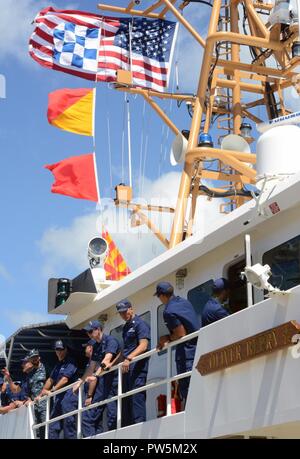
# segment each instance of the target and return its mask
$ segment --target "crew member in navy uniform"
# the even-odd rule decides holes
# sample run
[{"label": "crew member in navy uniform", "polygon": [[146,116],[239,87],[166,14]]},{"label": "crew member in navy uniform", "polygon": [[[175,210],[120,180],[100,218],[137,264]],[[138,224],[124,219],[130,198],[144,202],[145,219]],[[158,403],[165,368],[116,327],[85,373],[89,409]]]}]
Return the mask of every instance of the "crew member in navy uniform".
[{"label": "crew member in navy uniform", "polygon": [[[90,339],[94,341],[91,361],[83,376],[73,388],[75,394],[83,382],[88,382],[88,392],[85,399],[85,406],[89,406],[90,404],[99,402],[117,395],[118,379],[118,372],[114,371],[107,374],[101,375],[104,372],[110,369],[117,361],[120,355],[120,344],[117,339],[112,336],[104,333],[102,324],[99,321],[95,320],[89,322],[84,329],[87,333]],[[83,437],[89,437],[94,436],[103,432],[103,416],[105,405],[87,410],[82,413],[82,431]],[[116,400],[107,404],[107,422],[108,430],[116,430],[117,406]]]},{"label": "crew member in navy uniform", "polygon": [[[160,337],[157,348],[162,349],[168,342],[177,340],[200,329],[200,322],[192,305],[188,300],[174,295],[174,287],[168,282],[162,282],[157,285],[155,294],[165,306],[163,314],[164,320],[170,334]],[[175,356],[177,371],[178,374],[192,370],[197,343],[197,338],[193,339],[177,345]],[[184,405],[187,398],[190,378],[179,379],[179,392]]]},{"label": "crew member in navy uniform", "polygon": [[[85,356],[88,360],[88,362],[86,366],[86,370],[88,369],[90,365],[93,352],[93,347],[96,342],[96,341],[92,339],[82,345],[84,347],[85,355]],[[89,384],[86,380],[84,383],[83,392],[83,404],[85,404],[85,400],[88,398],[87,396],[89,392]]]},{"label": "crew member in navy uniform", "polygon": [[[85,351],[85,355],[88,360],[88,362],[86,366],[87,371],[89,367],[91,362],[93,351],[93,347],[96,342],[96,341],[92,339],[82,345],[83,346]],[[82,400],[83,406],[87,406],[86,401],[89,397],[88,394],[90,393],[89,389],[91,385],[88,381],[84,381],[83,392],[83,396]],[[88,417],[91,410],[89,410],[84,413],[82,413],[82,416],[84,416],[84,420],[82,422],[82,429],[85,429],[84,434],[86,434],[86,429],[85,425],[89,423]],[[84,435],[82,436],[86,436],[88,435]]]},{"label": "crew member in navy uniform", "polygon": [[21,359],[21,364],[23,376],[21,381],[13,381],[10,374],[8,369],[4,368],[2,371],[8,383],[7,393],[11,403],[10,408],[13,409],[20,407],[25,404],[26,401],[29,400],[28,375],[32,371],[33,365],[29,361],[26,356],[25,358]]},{"label": "crew member in navy uniform", "polygon": [[[123,352],[124,359],[122,364],[123,380],[123,393],[143,386],[146,384],[148,369],[149,358],[143,359],[135,363],[131,363],[133,358],[144,353],[149,350],[150,340],[150,328],[148,324],[142,320],[139,316],[135,314],[129,299],[124,299],[117,304],[116,308],[122,318],[125,322],[122,333],[124,345]],[[146,421],[146,392],[139,392],[139,393],[123,399],[122,408],[122,425],[125,426]]]},{"label": "crew member in navy uniform", "polygon": [[219,278],[214,281],[213,288],[213,295],[208,301],[205,305],[202,312],[202,326],[205,326],[228,316],[229,316],[229,311],[224,308],[223,303],[229,299],[230,293],[230,285],[228,280],[224,278]]},{"label": "crew member in navy uniform", "polygon": [[[68,350],[65,344],[61,339],[55,342],[54,348],[59,361],[52,371],[43,388],[40,394],[37,398],[38,401],[40,397],[56,391],[76,381],[77,369],[75,362],[68,354]],[[50,419],[60,416],[76,409],[77,407],[77,398],[73,393],[72,388],[55,396],[52,408],[50,415]],[[49,439],[59,439],[61,430],[63,429],[65,439],[73,439],[77,438],[77,433],[76,416],[70,416],[62,420],[54,422],[49,424]]]}]

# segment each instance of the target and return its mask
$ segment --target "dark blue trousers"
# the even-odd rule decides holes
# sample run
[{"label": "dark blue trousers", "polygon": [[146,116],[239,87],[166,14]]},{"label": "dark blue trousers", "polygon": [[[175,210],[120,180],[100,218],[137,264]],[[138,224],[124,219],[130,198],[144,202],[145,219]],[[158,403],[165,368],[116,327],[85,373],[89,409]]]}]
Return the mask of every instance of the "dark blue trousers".
[{"label": "dark blue trousers", "polygon": [[[187,360],[177,360],[176,363],[177,370],[177,374],[180,374],[192,370],[193,366],[194,359],[189,359]],[[178,380],[179,386],[179,392],[182,400],[187,398],[190,381],[190,377],[186,378],[185,378]]]},{"label": "dark blue trousers", "polygon": [[[54,422],[49,425],[49,439],[59,439],[61,430],[63,430],[64,434],[64,439],[77,439],[77,416],[73,415],[62,420]],[[78,400],[77,396],[73,394],[72,389],[69,389],[68,391],[59,395],[55,397],[50,416],[50,420],[61,415],[77,409],[78,404],[77,400]]]},{"label": "dark blue trousers", "polygon": [[[137,423],[146,421],[146,392],[144,391],[134,395],[124,398],[122,402],[122,427]],[[130,365],[128,373],[123,374],[123,393],[143,386],[146,384],[148,369],[148,361],[146,365],[142,361]]]},{"label": "dark blue trousers", "polygon": [[[103,433],[103,414],[106,407],[107,410],[107,418],[108,430],[112,430],[116,429],[117,407],[117,402],[115,401],[86,411],[82,413],[82,431],[83,437],[88,437]],[[93,398],[92,403],[95,403],[117,395],[117,391],[118,381],[117,372],[112,372],[99,378],[98,381]]]}]

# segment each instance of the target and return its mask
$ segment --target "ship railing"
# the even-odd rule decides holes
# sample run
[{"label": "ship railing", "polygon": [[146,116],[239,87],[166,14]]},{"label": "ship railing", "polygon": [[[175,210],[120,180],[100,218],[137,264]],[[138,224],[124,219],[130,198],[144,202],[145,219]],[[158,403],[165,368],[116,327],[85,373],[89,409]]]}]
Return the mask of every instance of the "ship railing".
[{"label": "ship railing", "polygon": [[167,368],[166,377],[154,382],[148,383],[138,388],[123,393],[122,384],[122,361],[108,370],[100,374],[100,378],[114,371],[118,371],[118,394],[114,396],[87,406],[83,406],[83,384],[78,391],[78,408],[74,410],[51,419],[50,418],[50,407],[51,399],[56,396],[73,388],[77,383],[77,381],[54,392],[42,397],[37,401],[31,404],[30,407],[34,412],[34,404],[46,400],[46,418],[45,422],[32,425],[33,432],[45,426],[45,438],[48,439],[49,435],[49,424],[57,422],[72,416],[77,416],[77,438],[82,438],[81,427],[82,413],[84,412],[112,402],[117,401],[117,429],[121,429],[122,417],[122,400],[127,397],[165,385],[166,385],[166,416],[172,415],[172,383],[191,376],[192,370],[172,376],[172,350],[174,346],[198,337],[200,329],[175,341],[170,342],[161,349],[155,348],[140,355],[132,359],[131,365],[141,360],[149,358],[163,351],[167,351]]}]

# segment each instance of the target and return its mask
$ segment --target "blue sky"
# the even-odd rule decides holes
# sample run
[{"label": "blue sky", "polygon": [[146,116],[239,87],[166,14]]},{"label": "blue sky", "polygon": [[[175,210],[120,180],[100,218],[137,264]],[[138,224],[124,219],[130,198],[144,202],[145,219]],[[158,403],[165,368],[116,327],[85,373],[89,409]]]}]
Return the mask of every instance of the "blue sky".
[{"label": "blue sky", "polygon": [[[91,202],[50,194],[52,176],[43,166],[73,155],[92,152],[92,142],[90,138],[61,131],[49,125],[46,117],[48,92],[65,87],[90,87],[91,83],[76,77],[42,68],[28,56],[27,43],[33,27],[31,23],[36,13],[51,3],[38,0],[0,0],[1,11],[0,24],[0,74],[6,78],[6,98],[0,98],[0,137],[1,159],[0,178],[2,225],[0,245],[0,303],[1,311],[0,334],[7,337],[21,325],[57,318],[57,316],[47,316],[47,278],[63,276],[73,277],[88,267],[86,255],[86,246],[89,239],[98,233],[96,223],[99,213]],[[133,175],[135,187],[135,198],[141,197],[148,200],[154,197],[164,198],[163,205],[175,204],[181,167],[172,168],[169,161],[169,151],[173,136],[162,124],[155,113],[138,97],[131,97]],[[97,84],[96,134],[96,149],[100,192],[106,203],[113,197],[113,187],[121,181],[123,176],[128,181],[126,134],[124,130],[124,94],[116,92],[105,84]],[[133,269],[160,253],[164,249],[151,234],[144,234],[142,229],[132,230],[129,236],[124,230],[128,230],[128,216],[119,212],[122,234],[115,234],[115,238],[129,264]],[[178,61],[180,90],[195,93],[202,49],[181,27],[175,56]],[[186,9],[186,15],[204,36],[210,7],[195,4]],[[189,129],[190,119],[184,106],[177,108],[176,103],[165,102],[161,105],[180,129]],[[73,8],[97,13],[96,0],[61,1],[57,2],[60,8]],[[111,203],[104,216],[109,230],[114,233],[112,222],[116,214]],[[122,146],[123,130],[124,136],[123,160],[124,166],[122,171]],[[110,146],[108,140],[108,119],[110,127]],[[174,74],[171,80],[171,90],[174,86]],[[110,166],[109,149],[111,149],[112,161]],[[151,2],[143,0],[145,6]],[[111,4],[121,4],[116,0]]]}]

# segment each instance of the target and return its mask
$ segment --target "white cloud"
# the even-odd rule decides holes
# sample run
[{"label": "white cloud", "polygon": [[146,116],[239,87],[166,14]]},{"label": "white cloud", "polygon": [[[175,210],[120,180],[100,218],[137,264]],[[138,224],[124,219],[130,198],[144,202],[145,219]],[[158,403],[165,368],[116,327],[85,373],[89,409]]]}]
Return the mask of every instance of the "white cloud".
[{"label": "white cloud", "polygon": [[18,328],[35,323],[40,323],[47,322],[51,321],[52,318],[53,321],[53,315],[49,320],[49,316],[46,314],[44,314],[27,310],[15,310],[11,311],[4,311],[4,316],[8,319],[11,324]]},{"label": "white cloud", "polygon": [[7,270],[3,264],[0,264],[0,277],[1,277],[7,281],[11,282],[12,281],[12,277],[10,273]]},{"label": "white cloud", "polygon": [[45,5],[43,1],[23,0],[17,2],[13,0],[0,0],[1,7],[0,24],[1,37],[0,42],[0,55],[2,60],[7,59],[7,57],[13,57],[23,61],[28,60],[28,55],[27,51],[29,38],[33,29],[31,23],[39,10]]},{"label": "white cloud", "polygon": [[[28,48],[29,39],[34,27],[32,23],[38,12],[46,6],[55,6],[54,2],[48,1],[46,5],[43,0],[0,0],[0,8],[1,12],[0,17],[0,60],[5,60],[8,58],[14,58],[24,62],[29,61]],[[63,9],[75,8],[75,4],[64,4]],[[61,8],[61,5],[56,7]]]},{"label": "white cloud", "polygon": [[[131,269],[133,270],[149,261],[164,251],[165,247],[161,243],[145,225],[132,228],[130,222],[130,217],[125,209],[116,209],[111,200],[103,201],[103,213],[101,221],[97,212],[75,218],[68,227],[54,227],[46,230],[38,244],[44,258],[43,267],[43,274],[47,277],[56,277],[60,275],[72,276],[88,267],[87,252],[87,244],[90,238],[101,233],[102,224],[107,228]],[[142,198],[134,200],[136,202],[175,207],[181,174],[177,172],[171,172],[155,180],[144,179],[144,194]],[[207,201],[206,197],[199,197],[197,207],[197,221],[195,227],[196,231],[204,231],[205,227],[218,218],[223,218],[218,212],[220,200]],[[149,217],[158,228],[168,237],[171,227],[173,214],[153,212]]]},{"label": "white cloud", "polygon": [[73,266],[77,271],[85,268],[87,264],[87,244],[90,238],[97,234],[96,221],[97,223],[97,214],[94,213],[75,218],[69,227],[52,227],[47,230],[38,244],[45,259],[43,267],[43,272],[46,277],[61,275],[67,266]]}]

